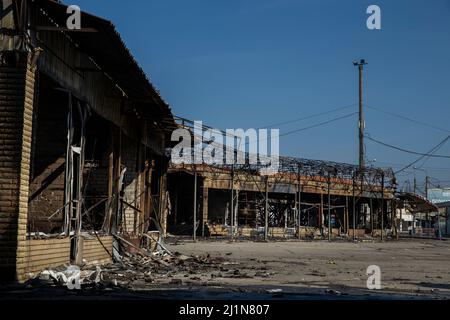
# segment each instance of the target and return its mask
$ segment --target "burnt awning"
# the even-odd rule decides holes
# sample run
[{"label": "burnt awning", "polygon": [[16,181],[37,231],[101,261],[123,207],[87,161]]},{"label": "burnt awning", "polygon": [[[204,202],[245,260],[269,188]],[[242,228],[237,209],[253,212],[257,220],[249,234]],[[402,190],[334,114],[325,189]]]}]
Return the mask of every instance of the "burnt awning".
[{"label": "burnt awning", "polygon": [[439,212],[439,208],[434,204],[428,200],[426,198],[416,194],[412,193],[403,192],[398,194],[397,193],[397,198],[405,204],[406,202],[408,205],[408,209],[413,213],[428,213]]}]

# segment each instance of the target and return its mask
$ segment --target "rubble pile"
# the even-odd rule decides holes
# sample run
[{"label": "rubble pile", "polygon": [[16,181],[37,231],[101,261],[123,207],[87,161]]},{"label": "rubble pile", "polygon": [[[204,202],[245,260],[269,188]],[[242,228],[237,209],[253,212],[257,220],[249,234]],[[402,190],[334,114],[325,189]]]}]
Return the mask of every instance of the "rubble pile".
[{"label": "rubble pile", "polygon": [[208,254],[188,256],[178,253],[157,252],[150,255],[139,253],[122,255],[120,262],[113,263],[101,266],[85,265],[80,267],[74,266],[65,266],[52,270],[45,270],[28,282],[28,286],[34,287],[41,286],[59,286],[71,289],[102,288],[114,288],[134,289],[147,287],[156,284],[182,285],[195,282],[205,284],[211,280],[221,278],[242,278],[259,277],[264,278],[270,275],[260,270],[251,275],[239,269],[239,263],[230,261],[222,257],[212,257]]},{"label": "rubble pile", "polygon": [[183,284],[183,278],[191,277],[194,281],[197,275],[204,275],[212,271],[220,269],[224,261],[223,257],[213,258],[208,255],[196,256],[188,256],[177,253],[172,254],[164,254],[153,256],[145,256],[140,254],[124,257],[122,260],[122,264],[118,263],[106,266],[102,271],[102,280],[108,282],[117,281],[118,285],[130,287],[140,286],[145,284],[158,283]]}]

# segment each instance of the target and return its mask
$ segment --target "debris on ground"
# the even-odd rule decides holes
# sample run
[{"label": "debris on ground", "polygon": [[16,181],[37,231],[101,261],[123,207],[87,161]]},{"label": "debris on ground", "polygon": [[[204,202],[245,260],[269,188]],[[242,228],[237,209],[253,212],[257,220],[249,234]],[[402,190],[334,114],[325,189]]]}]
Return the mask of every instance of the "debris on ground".
[{"label": "debris on ground", "polygon": [[266,292],[272,294],[276,293],[280,293],[284,290],[280,289],[268,289],[270,290],[266,290]]},{"label": "debris on ground", "polygon": [[181,280],[184,279],[194,281],[213,281],[218,278],[268,278],[271,274],[267,272],[258,272],[250,274],[234,267],[240,264],[234,261],[228,261],[222,256],[212,257],[208,254],[188,256],[177,252],[172,253],[165,250],[149,253],[143,249],[134,253],[125,252],[120,257],[120,261],[100,266],[96,265],[70,266],[63,266],[50,270],[45,270],[26,283],[30,287],[54,286],[67,287],[71,289],[88,288],[122,288],[133,289],[154,284],[164,284],[181,286],[190,282]]},{"label": "debris on ground", "polygon": [[327,294],[336,295],[341,295],[343,294],[339,291],[331,289],[327,289],[326,292]]}]

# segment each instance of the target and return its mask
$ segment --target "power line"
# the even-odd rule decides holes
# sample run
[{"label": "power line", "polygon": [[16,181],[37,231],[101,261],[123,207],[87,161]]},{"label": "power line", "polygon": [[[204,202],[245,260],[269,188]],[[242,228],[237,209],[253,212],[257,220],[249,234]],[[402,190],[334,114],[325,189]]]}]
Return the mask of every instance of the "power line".
[{"label": "power line", "polygon": [[[388,165],[396,167],[395,166],[401,167],[407,165],[403,163],[388,162],[384,161],[378,161],[378,160],[375,162]],[[434,170],[445,170],[450,171],[450,167],[437,167],[423,166],[421,168],[433,171]]]},{"label": "power line", "polygon": [[369,108],[388,115],[412,122],[413,123],[432,128],[443,132],[450,133],[450,130],[443,128],[440,127],[433,124],[426,123],[421,121],[415,120],[411,118],[398,114],[388,111],[382,110],[382,109],[367,105],[365,105]]},{"label": "power line", "polygon": [[[268,125],[259,127],[258,129],[271,128],[278,127],[276,126],[281,126],[310,119],[333,113],[353,107],[357,105],[355,102],[354,104],[342,106],[326,111],[299,118],[291,120],[275,123]],[[175,118],[181,121],[192,124],[195,122],[182,116],[174,115],[174,119]],[[212,127],[206,125],[202,125],[202,129],[204,130],[213,129]],[[222,130],[218,130],[222,133],[226,132]]]},{"label": "power line", "polygon": [[339,117],[326,121],[316,124],[302,128],[290,131],[286,133],[279,135],[279,137],[281,137],[296,133],[310,129],[318,127],[334,122],[351,117],[352,116],[358,114],[358,112],[355,112]]},{"label": "power line", "polygon": [[427,156],[428,156],[435,152],[439,149],[450,139],[450,135],[449,135],[437,145],[428,152],[427,154],[420,157],[415,161],[396,172],[393,174],[396,174],[405,170],[409,168]]},{"label": "power line", "polygon": [[430,158],[431,157],[428,157],[424,159],[422,163],[418,166],[414,167],[417,169],[419,169],[419,170],[423,168]]},{"label": "power line", "polygon": [[258,129],[267,128],[271,128],[289,124],[301,121],[310,119],[324,115],[330,114],[339,111],[347,109],[353,107],[358,104],[355,103],[353,104],[344,106],[332,109],[328,111],[326,111],[311,115],[295,119],[276,123],[261,127]]},{"label": "power line", "polygon": [[[339,111],[347,109],[356,105],[357,104],[352,104],[333,109],[323,112],[296,119],[277,123],[258,128],[259,129],[268,128],[272,128],[278,126],[280,126],[297,122],[310,119],[324,115],[330,114]],[[340,120],[356,113],[351,113],[353,114],[348,114],[338,118],[311,126],[313,128],[321,125]],[[174,114],[174,118],[188,123],[192,124],[195,122],[191,120]],[[301,129],[295,130],[279,136],[279,137],[299,131],[301,131],[311,128],[307,127]],[[208,130],[213,129],[211,126],[203,125],[200,127],[204,130]],[[226,134],[226,132],[222,130],[218,130],[223,134]]]},{"label": "power line", "polygon": [[[429,157],[434,158],[443,158],[450,159],[450,155],[435,155],[428,153],[423,153],[412,151],[399,147],[394,146],[389,144],[372,138],[368,135],[365,135],[366,138],[376,143],[393,149],[407,153]],[[450,137],[449,135],[447,138],[448,140]]]},{"label": "power line", "polygon": [[431,182],[429,182],[429,186],[430,185],[433,187],[438,188],[442,188],[440,186],[435,184]]},{"label": "power line", "polygon": [[[352,112],[354,113],[347,114],[343,116],[312,125],[298,129],[287,132],[283,134],[277,135],[279,136],[270,137],[270,139],[282,137],[296,133],[319,127],[331,123],[350,117],[357,114],[359,112]],[[248,146],[249,143],[254,141],[249,140],[245,142],[245,146]],[[265,138],[258,141],[265,141],[269,140],[269,138]]]},{"label": "power line", "polygon": [[[315,128],[344,119],[352,116],[357,114],[357,112],[352,112],[354,113],[347,114],[343,116],[332,119],[319,123],[302,128],[290,131],[279,135],[274,137],[270,137],[270,139],[277,138],[285,136]],[[183,120],[188,123],[193,123],[193,121],[180,117],[176,116],[177,119],[182,120]],[[202,129],[210,129],[211,127],[204,125],[202,125]],[[249,143],[254,141],[247,140],[249,141],[245,141],[245,146],[248,146]],[[268,136],[267,138],[258,141],[265,141],[269,140]],[[222,143],[218,144],[223,146],[228,147],[228,146]],[[219,132],[223,133],[224,131],[219,130]],[[234,136],[239,138],[241,138],[238,136]]]}]

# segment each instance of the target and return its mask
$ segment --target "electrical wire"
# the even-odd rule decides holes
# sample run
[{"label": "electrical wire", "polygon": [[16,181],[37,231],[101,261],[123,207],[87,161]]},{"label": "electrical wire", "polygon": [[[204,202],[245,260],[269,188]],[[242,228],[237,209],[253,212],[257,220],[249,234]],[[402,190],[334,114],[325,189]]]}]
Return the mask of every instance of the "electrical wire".
[{"label": "electrical wire", "polygon": [[[450,155],[436,155],[427,153],[423,153],[412,151],[399,147],[394,146],[389,144],[375,139],[370,137],[367,133],[365,136],[365,137],[369,140],[381,145],[400,151],[411,154],[425,156],[431,158],[443,158],[450,159]],[[450,139],[450,137],[449,135],[446,139],[446,140]]]},{"label": "electrical wire", "polygon": [[[294,130],[278,135],[279,136],[270,137],[270,139],[278,138],[290,135],[296,133],[323,126],[327,124],[335,122],[343,119],[348,118],[356,114],[358,112],[354,112],[340,117],[329,120],[319,123],[309,126]],[[249,140],[245,142],[245,146],[248,146],[250,142],[254,142]],[[259,140],[260,142],[269,140],[269,138],[267,138]]]},{"label": "electrical wire", "polygon": [[[272,124],[266,126],[260,127],[257,130],[265,128],[272,128],[297,122],[314,118],[350,108],[357,104],[352,104],[340,107],[339,107],[326,111],[304,117],[291,120]],[[342,117],[314,125],[305,128],[294,130],[285,134],[279,136],[284,136],[293,133],[306,130],[312,128],[333,122],[350,116],[356,113],[349,114]],[[174,115],[175,120],[183,121],[187,123],[194,124],[194,121],[188,119],[181,116]],[[204,130],[209,130],[214,128],[204,125],[200,126]],[[226,132],[222,130],[217,130],[223,134],[226,134]]]},{"label": "electrical wire", "polygon": [[307,116],[291,120],[276,123],[257,128],[259,129],[266,128],[272,128],[289,124],[318,117],[323,115],[327,115],[335,112],[347,109],[353,107],[358,104],[355,103],[353,104],[335,108],[327,111],[322,112]]},{"label": "electrical wire", "polygon": [[426,157],[437,151],[439,149],[450,139],[450,135],[449,135],[437,145],[428,152],[427,154],[420,157],[415,161],[406,166],[400,170],[394,173],[395,174],[396,174],[405,170],[409,168],[414,165],[421,160]]},{"label": "electrical wire", "polygon": [[432,128],[443,132],[450,133],[450,130],[443,128],[440,127],[433,124],[426,123],[421,121],[415,120],[411,118],[398,114],[388,111],[383,110],[372,106],[366,105],[367,108],[386,114],[395,117],[412,122],[413,123]]},{"label": "electrical wire", "polygon": [[430,183],[428,184],[437,188],[442,188],[440,186],[435,184],[430,181],[427,183]]},{"label": "electrical wire", "polygon": [[289,135],[296,133],[314,128],[315,128],[331,123],[344,119],[348,118],[354,115],[358,114],[358,112],[352,112],[354,113],[347,114],[343,116],[339,117],[329,120],[299,129],[293,130],[283,134],[280,134],[279,137],[281,137]]},{"label": "electrical wire", "polygon": [[[399,167],[405,166],[407,164],[401,163],[391,162],[381,161],[377,161],[379,160],[375,161],[378,163],[385,164],[390,166]],[[424,166],[423,169],[432,170],[450,170],[450,167],[436,167]]]}]

